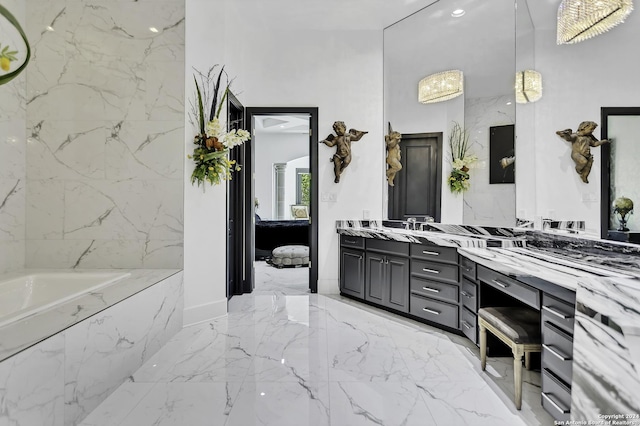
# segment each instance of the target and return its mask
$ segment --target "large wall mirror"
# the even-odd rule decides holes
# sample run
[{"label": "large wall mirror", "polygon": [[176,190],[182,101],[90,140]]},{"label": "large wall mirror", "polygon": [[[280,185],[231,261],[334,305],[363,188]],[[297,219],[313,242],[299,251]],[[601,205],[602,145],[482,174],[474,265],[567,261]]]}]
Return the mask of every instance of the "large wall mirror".
[{"label": "large wall mirror", "polygon": [[[638,75],[640,56],[637,52],[637,43],[640,38],[640,13],[634,11],[624,23],[603,34],[576,44],[557,44],[557,11],[561,0],[517,0],[517,34],[516,65],[517,69],[533,69],[541,73],[543,86],[542,98],[536,102],[516,105],[516,149],[518,160],[516,179],[516,215],[524,219],[549,218],[555,220],[585,220],[586,232],[601,236],[601,207],[607,207],[610,201],[602,198],[602,186],[609,183],[602,181],[601,172],[606,147],[590,148],[594,161],[587,183],[582,181],[571,158],[571,145],[556,135],[556,131],[570,128],[575,131],[582,121],[595,121],[599,126],[593,135],[601,140],[603,127],[601,109],[609,107],[639,107],[640,81]],[[636,165],[625,165],[624,161],[613,158],[612,165],[622,182],[638,187]],[[613,151],[626,152],[638,144],[631,138],[618,137]]]},{"label": "large wall mirror", "polygon": [[[514,0],[493,0],[489,2],[441,0],[384,30],[384,68],[385,124],[390,121],[394,129],[404,134],[431,133],[442,133],[443,149],[441,222],[487,225],[513,226],[515,222],[516,185],[513,181],[513,162],[508,166],[512,170],[497,170],[500,158],[513,155],[513,147],[497,160],[492,160],[497,154],[499,146],[494,141],[510,129],[513,144],[513,128],[516,115],[514,93],[515,63],[515,23]],[[468,131],[472,152],[479,160],[470,171],[471,187],[462,194],[452,194],[447,184],[451,167],[448,145],[448,135],[455,121]],[[418,82],[428,75],[451,69],[461,70],[464,75],[464,95],[450,100],[431,104],[419,104],[418,99]]]},{"label": "large wall mirror", "polygon": [[[640,168],[637,163],[640,156],[640,145],[638,141],[640,133],[640,107],[604,107],[602,111],[601,119],[602,123],[602,137],[614,142],[603,146],[602,160],[603,164],[601,171],[602,181],[601,229],[602,233],[601,237],[627,242],[640,243],[640,216],[629,213],[625,214],[629,203],[624,198],[628,199],[640,208]],[[620,221],[621,215],[626,221],[626,225]],[[617,209],[613,207],[615,201]]]}]

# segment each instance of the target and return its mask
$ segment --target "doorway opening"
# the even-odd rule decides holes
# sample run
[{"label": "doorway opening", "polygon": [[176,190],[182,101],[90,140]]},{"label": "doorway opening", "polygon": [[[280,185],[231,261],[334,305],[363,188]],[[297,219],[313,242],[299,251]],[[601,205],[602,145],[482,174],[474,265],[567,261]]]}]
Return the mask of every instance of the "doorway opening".
[{"label": "doorway opening", "polygon": [[317,291],[318,192],[317,167],[318,141],[317,136],[318,108],[247,107],[245,111],[245,128],[251,132],[252,139],[244,144],[243,173],[245,177],[243,218],[236,211],[236,220],[244,221],[244,231],[241,257],[245,259],[244,263],[237,262],[237,268],[243,268],[242,293],[257,291],[277,291],[294,294]]}]

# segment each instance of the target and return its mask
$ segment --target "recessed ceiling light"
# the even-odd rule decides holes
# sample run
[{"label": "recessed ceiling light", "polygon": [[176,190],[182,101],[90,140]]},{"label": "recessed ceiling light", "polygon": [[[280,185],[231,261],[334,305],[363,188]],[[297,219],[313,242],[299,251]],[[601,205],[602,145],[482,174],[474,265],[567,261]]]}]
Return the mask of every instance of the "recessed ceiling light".
[{"label": "recessed ceiling light", "polygon": [[51,26],[47,26],[46,29],[48,31],[52,31],[50,32],[54,31],[54,28]]},{"label": "recessed ceiling light", "polygon": [[278,126],[281,128],[282,128],[286,127],[283,125]]},{"label": "recessed ceiling light", "polygon": [[465,10],[461,9],[455,9],[451,14],[451,16],[456,18],[461,17],[466,14]]},{"label": "recessed ceiling light", "polygon": [[154,32],[152,33],[157,33],[160,31],[155,27],[149,27],[149,31]]},{"label": "recessed ceiling light", "polygon": [[260,396],[265,396],[265,394],[266,393],[262,392],[261,391]]},{"label": "recessed ceiling light", "polygon": [[510,101],[506,103],[506,105],[510,105],[513,103]]}]

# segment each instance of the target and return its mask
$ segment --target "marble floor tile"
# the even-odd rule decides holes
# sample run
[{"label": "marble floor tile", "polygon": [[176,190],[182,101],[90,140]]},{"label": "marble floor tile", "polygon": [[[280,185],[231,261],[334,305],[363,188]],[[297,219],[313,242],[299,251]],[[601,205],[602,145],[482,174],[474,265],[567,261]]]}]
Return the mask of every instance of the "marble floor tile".
[{"label": "marble floor tile", "polygon": [[224,425],[228,426],[271,425],[281,426],[424,425],[523,425],[540,426],[554,423],[540,405],[540,371],[524,371],[522,411],[516,411],[513,401],[513,378],[512,357],[489,357],[486,372],[481,371],[477,346],[465,338],[343,297],[299,293],[283,287],[277,289],[278,278],[272,278],[267,291],[233,297],[229,302],[227,317],[182,330],[124,384],[86,418],[82,426],[123,425]]},{"label": "marble floor tile", "polygon": [[268,425],[287,426],[299,426],[303,425],[316,426],[330,425],[329,396],[329,383],[307,382],[284,382],[280,383],[268,382],[245,382],[242,387],[230,413],[226,426]]},{"label": "marble floor tile", "polygon": [[373,383],[363,382],[330,382],[331,420],[331,426],[384,425],[407,425],[433,425],[435,422],[421,394],[423,392],[412,381],[400,382]]}]

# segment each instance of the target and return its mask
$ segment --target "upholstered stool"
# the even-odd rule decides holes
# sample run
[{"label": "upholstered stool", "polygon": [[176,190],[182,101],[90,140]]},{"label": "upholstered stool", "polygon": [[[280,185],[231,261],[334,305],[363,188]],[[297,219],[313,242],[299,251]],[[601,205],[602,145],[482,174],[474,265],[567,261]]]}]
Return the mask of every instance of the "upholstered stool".
[{"label": "upholstered stool", "polygon": [[490,332],[511,348],[514,358],[514,370],[515,404],[517,409],[521,410],[522,394],[522,357],[525,356],[525,368],[530,369],[530,352],[541,352],[541,338],[540,313],[532,309],[517,307],[488,307],[478,310],[478,320],[480,335],[480,345],[481,367],[484,372],[486,365],[487,337],[486,332]]},{"label": "upholstered stool", "polygon": [[272,251],[271,263],[275,266],[280,268],[284,266],[289,266],[308,265],[309,261],[309,247],[300,245],[288,245],[284,246],[278,247]]}]

